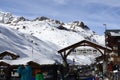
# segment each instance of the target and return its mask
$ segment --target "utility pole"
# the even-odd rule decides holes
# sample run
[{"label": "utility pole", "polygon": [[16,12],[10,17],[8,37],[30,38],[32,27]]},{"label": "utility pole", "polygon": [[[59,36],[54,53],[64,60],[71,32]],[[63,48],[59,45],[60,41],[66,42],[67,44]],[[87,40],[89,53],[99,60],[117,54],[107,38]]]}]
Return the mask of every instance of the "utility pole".
[{"label": "utility pole", "polygon": [[33,60],[33,45],[32,47],[32,55],[31,56]]},{"label": "utility pole", "polygon": [[103,74],[106,74],[107,70],[107,60],[108,62],[107,57],[107,48],[106,37],[106,33],[107,25],[105,24],[102,25],[105,27],[105,33],[104,31],[105,39],[105,48],[106,48],[104,52],[104,56],[103,67]]}]

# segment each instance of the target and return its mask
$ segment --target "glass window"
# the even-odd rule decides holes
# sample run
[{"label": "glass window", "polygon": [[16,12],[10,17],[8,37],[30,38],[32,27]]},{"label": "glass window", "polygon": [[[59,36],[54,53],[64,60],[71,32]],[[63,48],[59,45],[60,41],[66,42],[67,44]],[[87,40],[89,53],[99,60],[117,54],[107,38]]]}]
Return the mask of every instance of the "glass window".
[{"label": "glass window", "polygon": [[118,50],[118,46],[114,45],[116,46],[113,46],[113,50]]}]

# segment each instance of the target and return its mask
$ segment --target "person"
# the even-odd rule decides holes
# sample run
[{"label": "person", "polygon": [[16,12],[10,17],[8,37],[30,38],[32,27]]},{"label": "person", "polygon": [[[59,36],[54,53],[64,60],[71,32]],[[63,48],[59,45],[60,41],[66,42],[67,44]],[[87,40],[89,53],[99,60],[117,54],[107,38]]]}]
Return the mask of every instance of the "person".
[{"label": "person", "polygon": [[113,62],[111,61],[108,65],[108,70],[109,72],[113,71]]},{"label": "person", "polygon": [[31,80],[32,78],[32,70],[30,66],[28,65],[25,66],[26,72],[26,74],[27,80]]},{"label": "person", "polygon": [[113,80],[118,80],[118,79],[119,74],[118,76],[119,69],[119,65],[115,64],[113,66]]},{"label": "person", "polygon": [[108,65],[108,76],[111,80],[112,79],[112,75],[113,67],[113,62],[111,61]]},{"label": "person", "polygon": [[27,66],[20,65],[17,70],[18,74],[21,76],[21,80],[31,80],[32,78],[32,71],[31,67],[27,65]]},{"label": "person", "polygon": [[43,76],[42,72],[38,72],[36,75],[36,80],[44,80],[44,76]]}]

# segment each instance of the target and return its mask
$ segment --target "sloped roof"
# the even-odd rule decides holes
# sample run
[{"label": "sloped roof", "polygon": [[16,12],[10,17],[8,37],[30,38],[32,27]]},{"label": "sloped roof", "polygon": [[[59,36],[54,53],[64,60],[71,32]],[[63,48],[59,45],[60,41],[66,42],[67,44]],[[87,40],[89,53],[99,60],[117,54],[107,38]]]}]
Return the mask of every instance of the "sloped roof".
[{"label": "sloped roof", "polygon": [[5,52],[0,53],[0,58],[1,60],[4,56],[8,55],[12,57],[12,59],[16,59],[20,56],[12,52],[8,51],[3,51]]},{"label": "sloped roof", "polygon": [[1,61],[0,61],[0,66],[9,66],[11,65],[5,62]]},{"label": "sloped roof", "polygon": [[[81,46],[86,46],[97,47],[101,49],[106,50],[106,48],[105,46],[100,45],[97,43],[86,40],[83,40],[79,42],[64,48],[59,50],[58,53],[64,52],[65,51],[71,48],[75,48]],[[108,51],[111,51],[111,49],[109,48],[107,48]]]}]

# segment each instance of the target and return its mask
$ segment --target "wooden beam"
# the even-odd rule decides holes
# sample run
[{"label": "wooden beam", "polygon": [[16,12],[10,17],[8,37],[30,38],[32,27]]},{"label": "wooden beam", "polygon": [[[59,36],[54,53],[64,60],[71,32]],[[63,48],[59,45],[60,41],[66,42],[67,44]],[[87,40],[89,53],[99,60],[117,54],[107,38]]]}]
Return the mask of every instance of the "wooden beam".
[{"label": "wooden beam", "polygon": [[[85,46],[88,45],[92,47],[97,47],[104,50],[106,49],[106,47],[101,46],[96,43],[95,43],[85,40],[82,41],[69,46],[62,49],[57,52],[60,53],[70,49],[74,47],[75,48],[81,45]],[[108,51],[112,51],[112,50],[107,48],[107,50]],[[83,44],[82,45],[82,43],[83,43]]]}]

